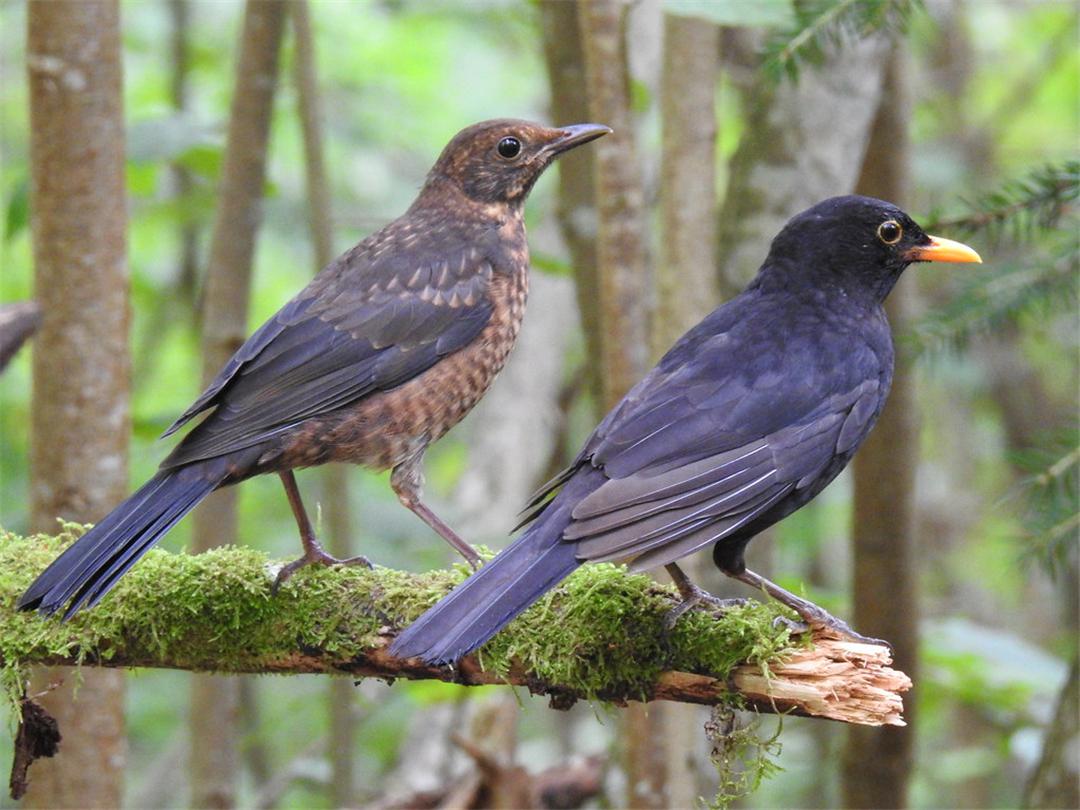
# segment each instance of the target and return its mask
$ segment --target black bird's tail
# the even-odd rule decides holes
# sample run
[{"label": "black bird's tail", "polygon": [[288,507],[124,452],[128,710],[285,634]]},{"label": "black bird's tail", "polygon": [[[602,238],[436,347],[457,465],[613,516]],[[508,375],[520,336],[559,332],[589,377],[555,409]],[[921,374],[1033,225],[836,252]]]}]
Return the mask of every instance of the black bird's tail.
[{"label": "black bird's tail", "polygon": [[579,566],[574,543],[562,541],[562,533],[570,521],[573,506],[602,480],[602,473],[587,467],[573,477],[524,534],[425,613],[396,638],[390,649],[391,654],[400,658],[417,657],[430,664],[451,663],[481,646],[540,597]]},{"label": "black bird's tail", "polygon": [[160,471],[65,551],[45,569],[17,601],[19,610],[37,610],[46,615],[54,613],[71,599],[71,603],[64,614],[65,620],[83,607],[92,607],[113,587],[118,579],[156,542],[228,476],[227,465],[220,460]]}]

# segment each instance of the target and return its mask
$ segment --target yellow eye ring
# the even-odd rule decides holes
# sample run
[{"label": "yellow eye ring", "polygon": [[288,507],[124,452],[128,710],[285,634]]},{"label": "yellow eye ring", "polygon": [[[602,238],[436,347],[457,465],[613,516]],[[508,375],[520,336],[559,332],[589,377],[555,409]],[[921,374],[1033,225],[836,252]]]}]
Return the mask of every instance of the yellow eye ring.
[{"label": "yellow eye ring", "polygon": [[895,220],[890,219],[882,223],[877,230],[877,237],[884,243],[888,245],[893,245],[900,241],[903,235],[903,230],[900,224]]}]

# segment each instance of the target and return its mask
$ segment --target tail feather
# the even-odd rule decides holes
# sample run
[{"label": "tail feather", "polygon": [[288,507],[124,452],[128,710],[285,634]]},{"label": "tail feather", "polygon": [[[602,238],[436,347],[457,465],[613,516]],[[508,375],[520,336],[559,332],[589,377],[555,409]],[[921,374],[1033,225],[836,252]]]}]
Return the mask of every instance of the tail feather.
[{"label": "tail feather", "polygon": [[398,637],[390,648],[390,653],[400,658],[417,657],[431,664],[451,663],[485,643],[540,597],[579,566],[574,544],[562,540],[563,531],[570,521],[572,508],[586,493],[598,485],[599,472],[587,467],[572,480],[523,535],[424,614]]},{"label": "tail feather", "polygon": [[64,615],[65,620],[83,607],[92,607],[113,587],[118,579],[159,539],[224,480],[227,474],[222,463],[221,469],[208,465],[198,465],[160,472],[127,499],[59,556],[29,587],[16,603],[19,610],[37,610],[46,615],[52,614],[71,601]]}]

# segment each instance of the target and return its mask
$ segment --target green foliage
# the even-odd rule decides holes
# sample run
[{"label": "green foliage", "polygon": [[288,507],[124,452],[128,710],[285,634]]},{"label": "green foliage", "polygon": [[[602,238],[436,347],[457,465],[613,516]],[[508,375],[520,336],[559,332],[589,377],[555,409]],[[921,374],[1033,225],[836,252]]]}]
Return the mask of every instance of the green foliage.
[{"label": "green foliage", "polygon": [[936,307],[916,324],[905,340],[916,353],[964,346],[973,337],[999,328],[1029,315],[1044,319],[1057,315],[1074,313],[1080,300],[1080,280],[1077,275],[1078,254],[1076,202],[1080,194],[1080,161],[1066,161],[1061,164],[1043,167],[965,204],[965,212],[947,218],[931,217],[925,228],[948,235],[987,237],[998,256],[984,252],[987,265],[963,275],[959,288],[948,303]]},{"label": "green foliage", "polygon": [[29,221],[29,179],[24,176],[15,183],[7,199],[3,240],[9,241],[25,229]]},{"label": "green foliage", "polygon": [[975,338],[1017,323],[1025,316],[1043,319],[1075,310],[1080,297],[1074,247],[1059,241],[1054,255],[1035,256],[1030,260],[1007,260],[995,265],[967,271],[949,300],[941,304],[914,323],[910,332],[902,338],[906,347],[918,354],[963,349]]},{"label": "green foliage", "polygon": [[1018,455],[1015,462],[1029,473],[1016,489],[1014,495],[1022,501],[1021,515],[1025,556],[1040,563],[1053,575],[1057,574],[1077,552],[1076,540],[1080,527],[1080,433],[1074,428],[1052,438],[1043,446],[1032,448]]},{"label": "green foliage", "polygon": [[899,33],[905,31],[912,14],[923,7],[921,0],[797,0],[794,4],[795,18],[792,25],[774,34],[768,39],[764,51],[764,71],[777,82],[786,77],[793,81],[797,80],[801,66],[808,64],[820,64],[829,49],[840,47],[851,41],[881,33]]},{"label": "green foliage", "polygon": [[1058,229],[1064,220],[1068,220],[1072,234],[1075,240],[1076,211],[1075,204],[1080,196],[1080,160],[1068,160],[1058,164],[1053,164],[1038,168],[1025,176],[1008,181],[999,188],[964,203],[965,210],[959,215],[946,218],[939,216],[933,217],[925,224],[928,229],[961,235],[976,234],[986,236],[997,242],[1004,238],[1016,243],[1032,240],[1041,232]]}]

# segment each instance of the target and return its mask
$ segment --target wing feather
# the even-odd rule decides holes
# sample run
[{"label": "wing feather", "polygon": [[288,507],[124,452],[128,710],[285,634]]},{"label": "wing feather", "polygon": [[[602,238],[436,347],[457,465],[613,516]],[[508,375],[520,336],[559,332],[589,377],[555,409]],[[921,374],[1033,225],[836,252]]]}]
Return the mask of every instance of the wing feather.
[{"label": "wing feather", "polygon": [[[461,349],[478,336],[494,312],[489,293],[493,267],[468,247],[457,252],[449,251],[438,262],[428,258],[420,268],[403,266],[399,256],[388,255],[381,265],[378,258],[355,252],[341,258],[247,340],[199,399],[168,431],[172,432],[201,411],[215,410],[189,434],[162,465],[169,468],[259,444],[310,418],[342,408],[373,393],[394,388],[433,366],[441,357]],[[406,289],[415,278],[429,285],[420,289]]]},{"label": "wing feather", "polygon": [[[784,504],[795,492],[826,484],[869,430],[884,398],[881,359],[868,347],[841,341],[826,347],[838,356],[822,355],[822,345],[749,338],[754,325],[727,324],[714,312],[712,325],[680,343],[598,428],[575,464],[600,467],[608,479],[577,503],[562,539],[573,544],[579,559],[594,561],[633,558],[635,570],[664,564],[729,535]],[[708,349],[725,344],[756,347],[758,355],[735,357]],[[818,375],[807,372],[823,361],[844,374]]]}]

